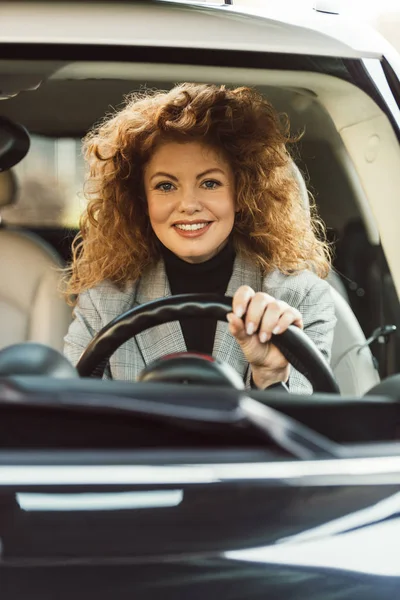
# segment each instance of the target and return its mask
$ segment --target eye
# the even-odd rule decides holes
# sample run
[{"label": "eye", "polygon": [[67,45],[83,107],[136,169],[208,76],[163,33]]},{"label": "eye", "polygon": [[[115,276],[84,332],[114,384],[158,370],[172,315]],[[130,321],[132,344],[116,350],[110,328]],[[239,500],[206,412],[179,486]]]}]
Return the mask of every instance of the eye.
[{"label": "eye", "polygon": [[160,190],[163,192],[171,192],[174,187],[172,183],[168,182],[162,182],[158,184],[157,184],[155,188],[156,189]]},{"label": "eye", "polygon": [[206,188],[207,189],[213,190],[222,185],[221,184],[219,181],[213,180],[207,180],[202,183],[202,186]]}]

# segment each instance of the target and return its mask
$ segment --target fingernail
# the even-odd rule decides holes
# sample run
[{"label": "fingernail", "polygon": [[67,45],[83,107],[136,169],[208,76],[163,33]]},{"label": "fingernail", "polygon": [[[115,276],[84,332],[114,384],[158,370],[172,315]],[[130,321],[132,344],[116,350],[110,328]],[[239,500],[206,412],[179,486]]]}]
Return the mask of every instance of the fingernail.
[{"label": "fingernail", "polygon": [[246,333],[247,331],[247,335],[252,335],[254,332],[255,326],[254,328],[254,323],[250,322],[247,326]]},{"label": "fingernail", "polygon": [[265,343],[267,340],[268,336],[266,332],[263,332],[261,333],[259,338],[261,343]]},{"label": "fingernail", "polygon": [[233,316],[230,312],[226,317],[228,322],[230,323],[232,322],[232,318]]},{"label": "fingernail", "polygon": [[235,311],[236,316],[240,318],[243,316],[244,312],[244,308],[242,306],[238,306]]},{"label": "fingernail", "polygon": [[278,326],[276,327],[272,330],[272,332],[275,336],[276,335],[280,333],[280,327]]}]

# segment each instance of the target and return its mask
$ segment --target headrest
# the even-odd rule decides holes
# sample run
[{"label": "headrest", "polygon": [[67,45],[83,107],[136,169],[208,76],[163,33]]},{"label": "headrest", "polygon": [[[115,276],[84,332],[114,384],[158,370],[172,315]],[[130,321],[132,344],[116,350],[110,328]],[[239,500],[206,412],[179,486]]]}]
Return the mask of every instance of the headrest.
[{"label": "headrest", "polygon": [[299,168],[292,159],[291,163],[291,167],[292,173],[296,182],[298,186],[305,210],[309,213],[310,209],[309,197],[307,187],[303,176]]},{"label": "headrest", "polygon": [[78,374],[76,369],[61,353],[50,347],[43,344],[31,342],[25,342],[12,345],[2,349],[0,352],[0,377],[4,377],[22,375],[40,375],[57,378],[77,378]]},{"label": "headrest", "polygon": [[30,138],[28,132],[22,125],[18,124],[3,116],[0,116],[0,172],[6,171],[16,165],[24,158],[28,151],[30,146]]},{"label": "headrest", "polygon": [[16,197],[17,193],[17,186],[15,176],[12,171],[8,170],[9,171],[0,172],[0,208],[11,205],[15,202]]}]

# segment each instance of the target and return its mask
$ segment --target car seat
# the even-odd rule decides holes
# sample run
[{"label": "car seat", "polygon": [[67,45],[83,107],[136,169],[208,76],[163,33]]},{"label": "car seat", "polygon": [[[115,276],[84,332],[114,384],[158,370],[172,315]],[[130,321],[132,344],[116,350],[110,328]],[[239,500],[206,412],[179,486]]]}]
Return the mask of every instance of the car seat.
[{"label": "car seat", "polygon": [[[338,275],[332,270],[326,279],[331,284],[331,292],[337,318],[332,349],[331,366],[342,394],[359,396],[364,394],[380,381],[379,375],[374,363],[373,357],[369,348],[366,344],[366,338],[347,300],[347,293]],[[308,191],[301,171],[293,161],[292,166],[293,174],[297,182],[305,208],[309,212],[310,208]]]},{"label": "car seat", "polygon": [[[46,344],[60,351],[63,349],[63,338],[67,331],[71,318],[71,309],[62,297],[59,290],[61,281],[60,269],[64,265],[54,249],[39,237],[20,228],[8,227],[0,221],[0,278],[2,282],[0,293],[0,348],[16,343],[32,341]],[[2,208],[15,202],[17,191],[16,180],[11,170],[0,173],[0,217]]]}]

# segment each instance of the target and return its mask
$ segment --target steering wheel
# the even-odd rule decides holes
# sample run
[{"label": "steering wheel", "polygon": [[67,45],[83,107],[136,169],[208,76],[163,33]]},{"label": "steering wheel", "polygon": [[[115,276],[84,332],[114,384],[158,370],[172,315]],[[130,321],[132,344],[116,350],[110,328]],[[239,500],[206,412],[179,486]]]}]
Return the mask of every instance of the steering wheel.
[{"label": "steering wheel", "polygon": [[[164,298],[141,305],[127,311],[110,322],[95,336],[83,353],[76,367],[80,376],[101,378],[111,355],[123,344],[131,338],[149,328],[183,318],[207,318],[225,321],[228,313],[232,311],[232,298],[213,294],[183,294]],[[306,377],[312,385],[314,392],[341,393],[330,368],[317,348],[304,332],[295,326],[290,326],[284,333],[272,336],[271,340],[282,353],[291,365]],[[173,367],[181,380],[185,380],[187,363],[184,356],[175,355],[163,358],[163,369],[164,379]],[[147,376],[152,369],[151,364],[145,371]],[[203,358],[204,362],[210,363],[210,357]],[[203,371],[202,379],[208,380]],[[212,377],[207,383],[214,383]],[[208,365],[205,370],[210,370]]]}]

